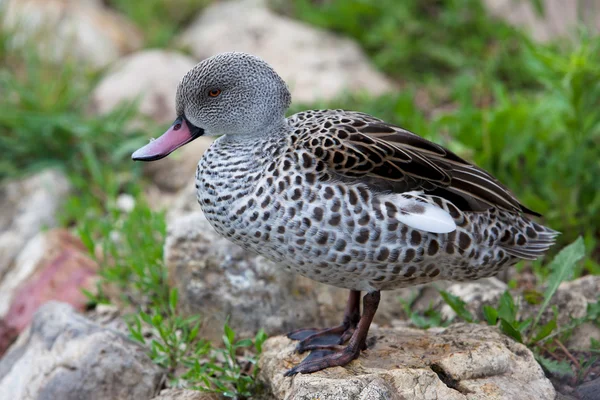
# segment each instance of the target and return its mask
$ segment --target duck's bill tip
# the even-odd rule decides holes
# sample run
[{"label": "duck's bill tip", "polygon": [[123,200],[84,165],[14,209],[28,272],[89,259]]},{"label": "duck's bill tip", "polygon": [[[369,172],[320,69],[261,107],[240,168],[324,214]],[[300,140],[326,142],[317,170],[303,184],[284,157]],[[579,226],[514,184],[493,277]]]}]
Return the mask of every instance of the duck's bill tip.
[{"label": "duck's bill tip", "polygon": [[[182,118],[177,118],[171,127],[162,135],[158,139],[154,140],[137,150],[132,155],[132,160],[137,161],[153,161],[161,159],[165,157],[178,148],[188,143],[201,135],[197,133],[193,134],[187,122]],[[199,129],[194,129],[195,131]]]}]

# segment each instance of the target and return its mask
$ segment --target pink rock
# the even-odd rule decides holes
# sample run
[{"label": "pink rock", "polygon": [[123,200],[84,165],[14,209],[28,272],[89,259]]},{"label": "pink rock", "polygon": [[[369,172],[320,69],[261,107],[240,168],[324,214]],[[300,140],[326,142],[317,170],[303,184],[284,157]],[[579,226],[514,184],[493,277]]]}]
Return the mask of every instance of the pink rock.
[{"label": "pink rock", "polygon": [[[85,247],[81,241],[66,230],[62,229],[54,229],[43,234],[43,238],[39,243],[43,248],[42,252],[32,251],[33,254],[41,254],[34,260],[27,260],[35,264],[29,275],[22,281],[18,285],[12,293],[8,311],[0,322],[0,356],[17,335],[29,325],[36,310],[51,299],[68,303],[78,310],[85,310],[87,299],[81,289],[93,289],[97,274],[98,264],[90,258]],[[17,264],[15,268],[27,263]]]}]

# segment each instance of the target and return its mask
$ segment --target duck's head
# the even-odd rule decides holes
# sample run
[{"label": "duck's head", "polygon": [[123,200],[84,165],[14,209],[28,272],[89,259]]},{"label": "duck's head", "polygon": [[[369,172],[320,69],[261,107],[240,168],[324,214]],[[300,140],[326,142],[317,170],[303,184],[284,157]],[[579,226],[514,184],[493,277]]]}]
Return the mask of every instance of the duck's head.
[{"label": "duck's head", "polygon": [[228,135],[250,136],[265,131],[282,121],[291,101],[291,96],[285,83],[267,63],[255,56],[238,52],[230,52],[216,55],[199,63],[186,74],[178,85],[176,97],[176,107],[177,117],[171,127],[160,137],[134,152],[132,156],[133,160],[150,161],[161,159],[176,149],[201,136]]}]

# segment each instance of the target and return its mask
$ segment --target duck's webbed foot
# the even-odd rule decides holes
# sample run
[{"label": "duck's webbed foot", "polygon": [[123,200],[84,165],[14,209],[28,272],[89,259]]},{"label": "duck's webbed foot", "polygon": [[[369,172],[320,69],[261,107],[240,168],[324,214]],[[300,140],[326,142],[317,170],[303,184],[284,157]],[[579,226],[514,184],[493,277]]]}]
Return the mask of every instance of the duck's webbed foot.
[{"label": "duck's webbed foot", "polygon": [[[338,344],[316,343],[307,343],[303,345],[303,351],[310,350],[314,350],[301,363],[286,372],[284,376],[290,376],[300,373],[310,373],[334,366],[345,366],[359,356],[361,350],[366,349],[366,340],[369,328],[378,306],[380,298],[380,294],[378,291],[369,293],[364,297],[363,304],[363,314],[352,334],[348,345],[344,347]],[[353,296],[360,296],[360,292],[350,293],[349,303]],[[312,337],[309,336],[301,341],[299,345]],[[340,326],[332,329],[340,328],[343,324]]]},{"label": "duck's webbed foot", "polygon": [[340,345],[344,343],[351,338],[355,330],[360,319],[360,291],[350,291],[348,300],[344,314],[343,322],[339,325],[331,328],[321,329],[312,328],[306,329],[301,329],[288,333],[287,337],[293,340],[300,340],[295,350],[299,353],[315,349],[315,346],[324,346],[326,347]]}]

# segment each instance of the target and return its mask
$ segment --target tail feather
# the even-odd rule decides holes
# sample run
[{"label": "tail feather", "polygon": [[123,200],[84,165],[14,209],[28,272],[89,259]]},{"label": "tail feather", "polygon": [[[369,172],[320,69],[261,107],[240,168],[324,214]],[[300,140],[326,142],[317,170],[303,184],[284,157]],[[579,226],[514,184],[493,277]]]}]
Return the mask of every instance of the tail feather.
[{"label": "tail feather", "polygon": [[529,260],[535,260],[544,255],[555,242],[556,237],[561,233],[528,220],[526,220],[525,228],[520,232],[516,233],[512,232],[501,244],[502,248],[509,254],[516,257]]}]

